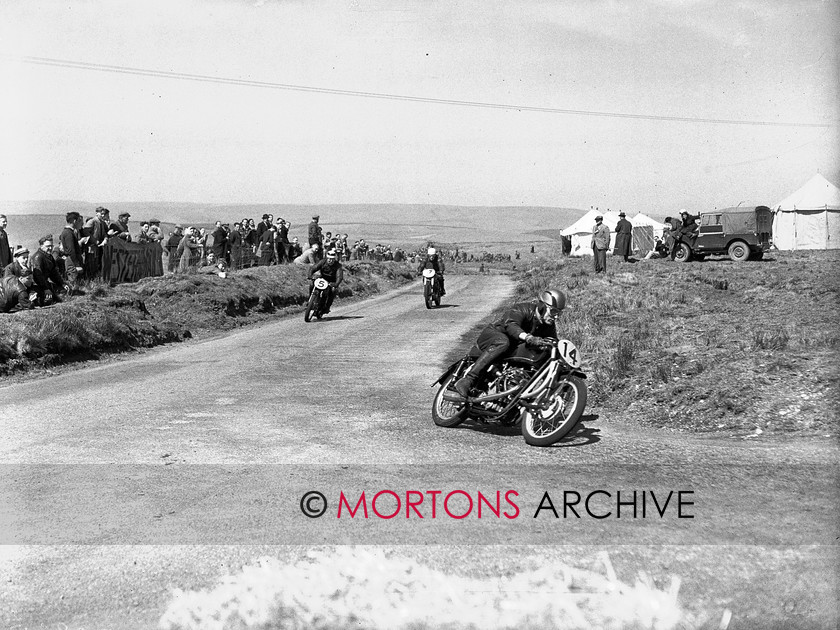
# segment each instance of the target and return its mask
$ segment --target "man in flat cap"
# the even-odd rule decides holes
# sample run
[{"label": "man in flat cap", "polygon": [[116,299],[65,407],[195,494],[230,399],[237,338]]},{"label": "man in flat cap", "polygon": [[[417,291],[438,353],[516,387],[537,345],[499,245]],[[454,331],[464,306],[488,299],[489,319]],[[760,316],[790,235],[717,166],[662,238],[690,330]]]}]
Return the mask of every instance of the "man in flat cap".
[{"label": "man in flat cap", "polygon": [[132,238],[129,232],[128,224],[131,215],[127,212],[123,212],[118,215],[118,219],[116,222],[112,222],[109,226],[108,236],[118,238],[126,242],[131,242]]},{"label": "man in flat cap", "polygon": [[606,273],[606,253],[610,245],[610,231],[608,227],[603,224],[603,216],[598,214],[595,218],[596,223],[593,229],[593,234],[591,243],[593,251],[595,273]]}]

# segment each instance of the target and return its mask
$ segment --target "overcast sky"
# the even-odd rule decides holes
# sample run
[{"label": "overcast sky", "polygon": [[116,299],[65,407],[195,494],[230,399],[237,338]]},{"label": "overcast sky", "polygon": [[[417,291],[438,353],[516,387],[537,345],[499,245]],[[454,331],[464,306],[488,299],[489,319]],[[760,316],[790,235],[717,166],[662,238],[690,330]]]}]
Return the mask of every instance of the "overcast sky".
[{"label": "overcast sky", "polygon": [[[406,0],[156,2],[0,0],[0,78],[2,82],[0,176],[2,200],[73,199],[88,201],[152,201],[304,203],[417,203],[599,207],[664,214],[681,207],[698,210],[746,201],[773,204],[819,172],[838,184],[838,100],[840,1],[708,1],[456,1]],[[327,89],[316,93],[170,78],[159,73],[175,73]],[[567,111],[546,112],[340,95],[338,90]],[[123,68],[109,72],[31,63],[33,57]],[[731,124],[711,120],[802,125]],[[147,77],[126,69],[152,70]]]}]

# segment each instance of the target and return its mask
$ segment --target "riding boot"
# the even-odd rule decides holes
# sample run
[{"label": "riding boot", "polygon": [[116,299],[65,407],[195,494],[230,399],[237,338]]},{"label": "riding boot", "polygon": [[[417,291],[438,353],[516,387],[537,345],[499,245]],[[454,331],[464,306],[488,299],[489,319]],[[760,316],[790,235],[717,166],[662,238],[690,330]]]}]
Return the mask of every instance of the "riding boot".
[{"label": "riding boot", "polygon": [[476,379],[486,367],[492,363],[495,357],[495,352],[484,351],[475,361],[464,376],[455,383],[454,388],[460,395],[466,399]]}]

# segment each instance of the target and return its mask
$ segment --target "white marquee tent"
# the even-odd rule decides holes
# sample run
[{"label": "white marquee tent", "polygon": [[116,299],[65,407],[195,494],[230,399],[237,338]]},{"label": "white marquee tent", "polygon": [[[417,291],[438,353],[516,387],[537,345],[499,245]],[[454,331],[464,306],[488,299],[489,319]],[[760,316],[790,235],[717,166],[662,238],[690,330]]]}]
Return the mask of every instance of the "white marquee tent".
[{"label": "white marquee tent", "polygon": [[818,173],[813,178],[794,193],[774,206],[773,237],[774,246],[781,250],[822,249],[840,249],[840,189]]},{"label": "white marquee tent", "polygon": [[595,222],[595,217],[599,215],[603,216],[603,222],[610,229],[611,235],[611,241],[610,248],[614,247],[615,235],[615,229],[619,218],[617,213],[608,211],[602,211],[590,210],[570,226],[561,231],[562,236],[571,237],[571,256],[592,255],[591,243],[591,239]]}]

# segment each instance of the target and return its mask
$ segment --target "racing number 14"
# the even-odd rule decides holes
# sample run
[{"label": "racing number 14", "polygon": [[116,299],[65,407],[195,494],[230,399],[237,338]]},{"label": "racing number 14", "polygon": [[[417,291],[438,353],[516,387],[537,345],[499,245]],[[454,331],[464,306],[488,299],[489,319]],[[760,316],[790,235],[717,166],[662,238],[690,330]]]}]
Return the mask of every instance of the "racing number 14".
[{"label": "racing number 14", "polygon": [[577,349],[572,343],[567,340],[563,340],[560,345],[560,353],[565,362],[576,368],[579,362]]}]

